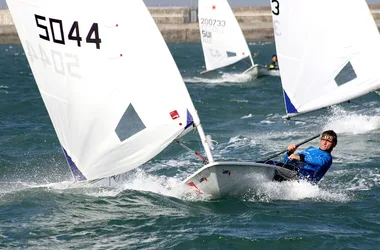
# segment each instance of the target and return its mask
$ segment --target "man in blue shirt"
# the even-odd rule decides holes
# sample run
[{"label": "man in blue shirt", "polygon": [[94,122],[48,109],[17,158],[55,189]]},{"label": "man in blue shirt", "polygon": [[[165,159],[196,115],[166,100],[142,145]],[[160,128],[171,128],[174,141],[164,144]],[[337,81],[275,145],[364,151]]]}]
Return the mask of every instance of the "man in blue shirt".
[{"label": "man in blue shirt", "polygon": [[331,153],[333,149],[337,144],[337,137],[336,133],[332,130],[327,130],[322,133],[319,149],[315,147],[310,147],[303,151],[297,154],[295,152],[297,148],[295,144],[290,144],[288,147],[288,152],[284,156],[284,167],[289,168],[295,168],[298,172],[300,179],[305,179],[309,181],[314,183],[318,183],[322,178],[328,170],[332,164],[332,157]]}]

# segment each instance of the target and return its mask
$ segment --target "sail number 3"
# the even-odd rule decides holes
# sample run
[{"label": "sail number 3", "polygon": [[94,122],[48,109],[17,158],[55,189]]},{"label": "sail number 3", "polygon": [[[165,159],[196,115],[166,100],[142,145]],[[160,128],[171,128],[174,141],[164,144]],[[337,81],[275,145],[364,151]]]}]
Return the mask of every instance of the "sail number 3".
[{"label": "sail number 3", "polygon": [[[47,24],[46,17],[39,15],[35,14],[35,18],[37,27],[43,30],[43,33],[40,33],[39,36],[42,39],[49,41],[53,41],[54,43],[61,44],[65,45],[66,42],[63,28],[63,24],[62,20],[51,18],[48,19],[48,27]],[[96,45],[96,49],[100,49],[101,40],[99,37],[99,31],[97,23],[93,23],[86,37],[86,43],[93,43]],[[77,21],[74,21],[68,34],[67,40],[77,41],[77,47],[81,47],[82,39],[80,35],[79,24]],[[51,39],[49,33],[49,26],[50,27]]]},{"label": "sail number 3", "polygon": [[272,13],[275,15],[279,15],[280,13],[280,5],[278,0],[273,0],[270,2],[276,5],[272,5]]}]

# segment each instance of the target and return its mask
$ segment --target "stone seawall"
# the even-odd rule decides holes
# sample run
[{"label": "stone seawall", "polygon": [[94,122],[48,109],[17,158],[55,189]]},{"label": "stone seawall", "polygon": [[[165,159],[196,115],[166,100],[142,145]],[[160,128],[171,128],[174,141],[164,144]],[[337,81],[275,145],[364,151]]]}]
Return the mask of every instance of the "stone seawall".
[{"label": "stone seawall", "polygon": [[[199,27],[197,21],[197,10],[193,8],[183,7],[159,7],[155,8],[149,8],[150,13],[156,22],[163,36],[167,42],[200,42]],[[237,7],[233,8],[234,13],[240,25],[247,41],[270,41],[274,39],[273,32],[271,11],[269,6],[263,7]],[[0,10],[0,44],[9,43],[20,43],[19,39],[10,14],[8,10]],[[380,27],[380,4],[370,4],[370,9],[378,27]]]}]

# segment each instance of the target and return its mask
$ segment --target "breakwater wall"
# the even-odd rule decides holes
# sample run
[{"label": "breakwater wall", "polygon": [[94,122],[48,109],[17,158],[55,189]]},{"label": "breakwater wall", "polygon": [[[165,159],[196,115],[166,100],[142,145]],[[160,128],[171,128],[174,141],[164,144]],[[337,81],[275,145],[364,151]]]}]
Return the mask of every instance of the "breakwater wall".
[{"label": "breakwater wall", "polygon": [[[200,37],[197,16],[197,8],[181,7],[152,7],[148,9],[156,22],[163,36],[167,42],[200,42]],[[250,6],[252,7],[234,7],[233,10],[245,36],[247,41],[270,41],[274,39],[273,33],[272,18],[271,11],[269,6],[257,7]],[[9,43],[18,43],[20,42],[10,14],[8,10],[0,10],[0,44]],[[380,4],[370,4],[370,9],[378,27],[380,27]]]}]

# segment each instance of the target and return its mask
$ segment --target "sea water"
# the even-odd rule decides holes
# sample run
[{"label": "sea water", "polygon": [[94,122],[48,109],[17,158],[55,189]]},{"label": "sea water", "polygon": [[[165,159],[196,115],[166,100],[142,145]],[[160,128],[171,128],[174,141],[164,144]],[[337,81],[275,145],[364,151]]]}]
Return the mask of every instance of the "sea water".
[{"label": "sea water", "polygon": [[[281,118],[285,114],[280,77],[271,76],[261,77],[253,81],[237,73],[246,66],[244,62],[212,75],[199,75],[205,70],[202,51],[200,44],[182,43],[169,46],[202,121],[205,132],[215,141],[213,153],[216,160],[253,161],[260,160],[287,148],[288,144],[302,141],[327,129],[334,129],[338,135],[338,146],[333,150],[334,161],[333,166],[318,186],[303,182],[264,183],[256,190],[249,190],[241,196],[218,200],[210,200],[205,197],[187,195],[180,182],[200,167],[201,163],[192,153],[183,149],[177,144],[172,144],[159,155],[141,167],[124,175],[121,184],[113,188],[95,187],[70,188],[71,176],[59,143],[27,62],[23,49],[20,45],[0,45],[0,248],[39,249],[281,249],[378,249],[380,242],[380,153],[380,96],[374,92],[348,103],[335,106],[288,120]],[[268,64],[275,51],[275,43],[253,42],[249,46],[252,52],[259,52],[254,62],[264,65]],[[183,138],[187,146],[202,153],[201,144],[192,134]],[[316,140],[301,146],[301,149],[318,144]]]}]

